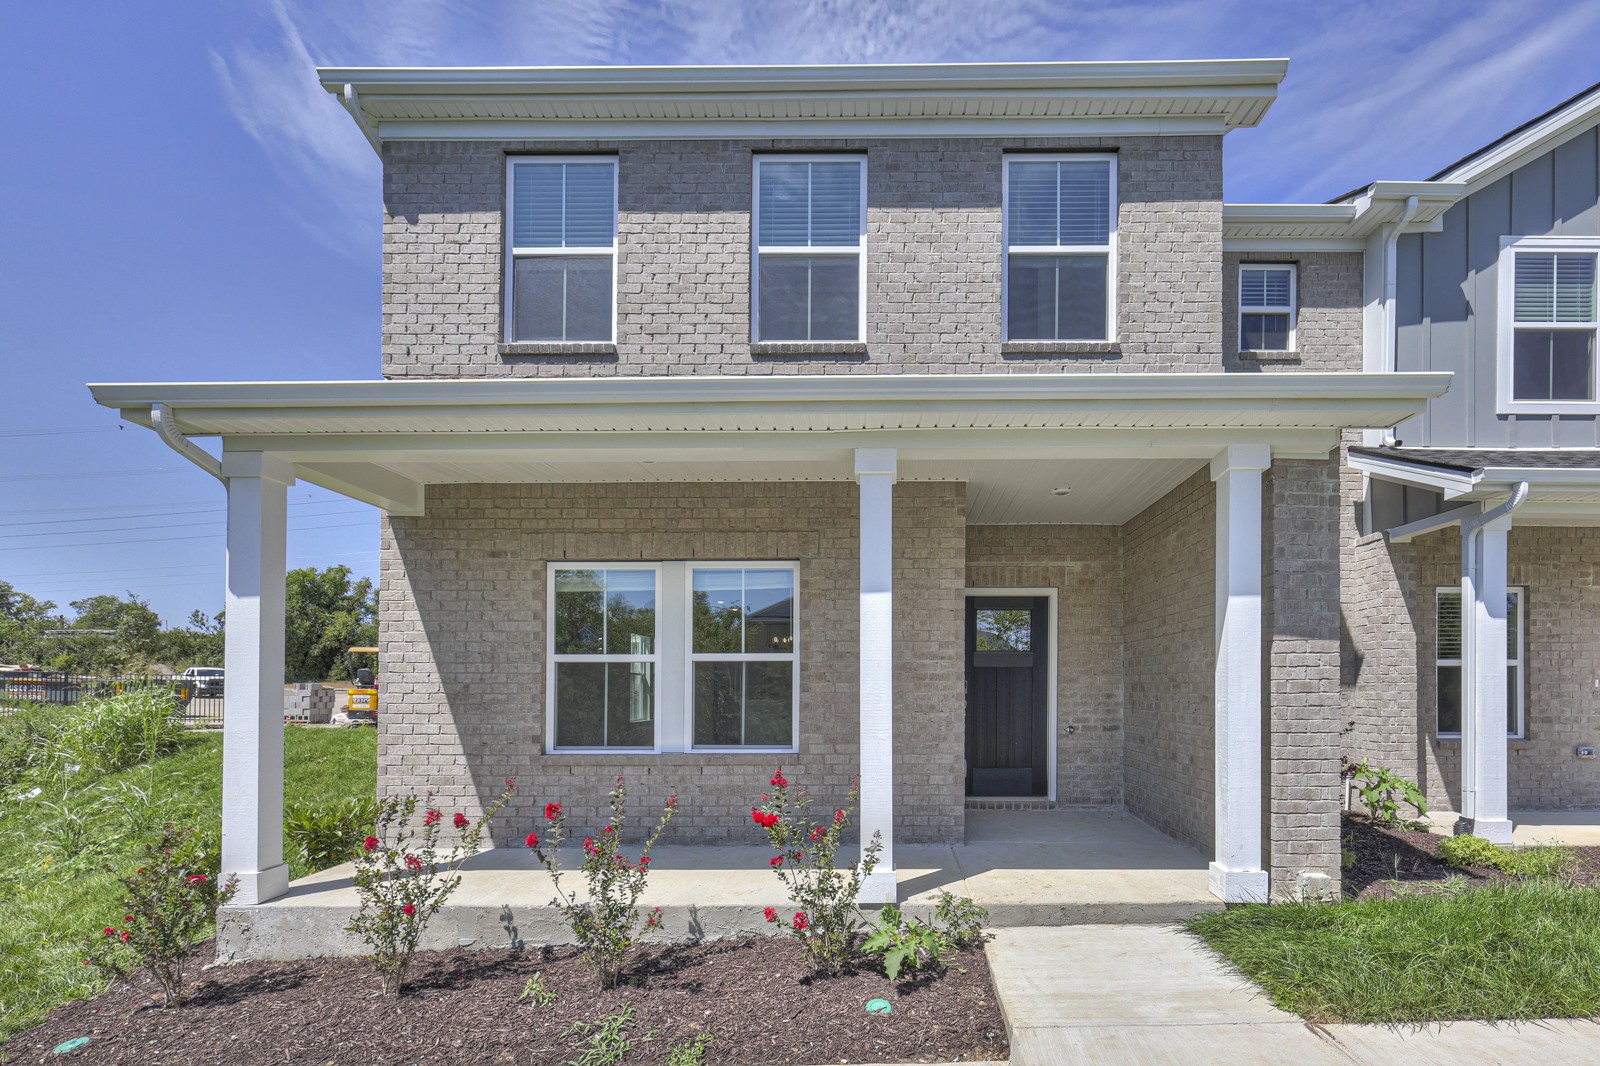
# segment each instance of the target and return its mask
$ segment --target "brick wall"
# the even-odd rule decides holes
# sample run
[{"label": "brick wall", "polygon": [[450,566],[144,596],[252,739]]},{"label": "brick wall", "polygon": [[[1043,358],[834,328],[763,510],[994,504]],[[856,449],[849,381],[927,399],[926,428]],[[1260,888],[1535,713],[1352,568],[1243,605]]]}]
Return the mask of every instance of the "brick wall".
[{"label": "brick wall", "polygon": [[1276,460],[1265,476],[1263,491],[1263,630],[1267,663],[1263,678],[1267,736],[1264,757],[1264,839],[1274,893],[1296,892],[1301,873],[1322,874],[1336,881],[1340,873],[1339,814],[1341,805],[1340,754],[1340,463],[1337,457],[1322,460]]},{"label": "brick wall", "polygon": [[[1231,370],[1304,370],[1325,371],[1361,369],[1363,354],[1363,257],[1361,252],[1299,252],[1288,254],[1257,252],[1228,252],[1223,255],[1222,296],[1224,368]],[[1239,269],[1241,262],[1294,263],[1297,267],[1297,306],[1295,350],[1268,358],[1239,358],[1238,302]]]},{"label": "brick wall", "polygon": [[[1131,137],[1120,141],[951,138],[860,141],[653,141],[560,143],[393,142],[385,146],[383,368],[388,377],[581,376],[701,373],[736,374],[1108,370],[1217,370],[1222,349],[1221,138],[1207,136]],[[856,148],[869,154],[868,334],[864,353],[764,355],[751,352],[749,315],[750,229],[753,151],[792,148]],[[1118,350],[1075,355],[1001,354],[1001,152],[1013,148],[1116,149],[1119,156]],[[618,339],[614,351],[527,355],[500,354],[505,152],[542,149],[563,152],[615,152],[619,159]]]},{"label": "brick wall", "polygon": [[[613,772],[630,779],[632,814],[642,823],[672,789],[685,797],[673,836],[707,842],[751,840],[747,813],[777,761],[826,806],[839,801],[858,767],[857,685],[858,581],[857,488],[852,484],[767,484],[691,485],[466,485],[429,487],[427,516],[389,518],[382,535],[380,625],[383,668],[379,764],[380,794],[430,790],[472,815],[514,777],[520,794],[493,829],[497,842],[519,841],[546,801],[564,802],[579,825],[598,824]],[[546,561],[697,559],[798,560],[801,749],[798,755],[544,755]],[[964,666],[962,656],[964,485],[903,483],[896,487],[896,828],[902,840],[960,840],[963,826]]]},{"label": "brick wall", "polygon": [[1123,575],[1120,527],[1087,525],[969,526],[967,533],[967,585],[974,588],[1053,588],[1057,590],[1057,802],[1068,805],[1117,806],[1122,802],[1123,744]]},{"label": "brick wall", "polygon": [[1214,849],[1214,733],[1215,490],[1204,469],[1123,526],[1124,664],[1124,788],[1127,810],[1210,857]]}]

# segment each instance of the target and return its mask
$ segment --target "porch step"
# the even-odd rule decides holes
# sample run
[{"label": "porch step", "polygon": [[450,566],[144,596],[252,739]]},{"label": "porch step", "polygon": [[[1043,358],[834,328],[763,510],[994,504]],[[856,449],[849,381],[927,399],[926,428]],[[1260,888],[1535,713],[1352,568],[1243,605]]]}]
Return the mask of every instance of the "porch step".
[{"label": "porch step", "polygon": [[1057,809],[1057,803],[1053,800],[1034,798],[1010,798],[968,797],[965,801],[965,810],[1000,811],[1052,811]]}]

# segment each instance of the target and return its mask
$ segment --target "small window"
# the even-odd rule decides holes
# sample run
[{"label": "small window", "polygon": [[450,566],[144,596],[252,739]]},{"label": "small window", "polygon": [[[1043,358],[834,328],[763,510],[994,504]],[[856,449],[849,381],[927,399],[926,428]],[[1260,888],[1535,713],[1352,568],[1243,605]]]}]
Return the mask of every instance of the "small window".
[{"label": "small window", "polygon": [[1018,156],[1005,160],[1004,257],[1005,339],[1016,340],[1110,340],[1114,338],[1116,201],[1114,157],[1103,156]]},{"label": "small window", "polygon": [[694,566],[691,570],[691,641],[690,658],[694,747],[789,748],[794,744],[796,696],[795,677],[796,652],[795,585],[793,568]]},{"label": "small window", "polygon": [[1507,413],[1553,414],[1577,409],[1592,410],[1600,399],[1600,381],[1597,377],[1597,242],[1566,238],[1504,238],[1500,263],[1500,401]]},{"label": "small window", "polygon": [[1027,652],[1031,650],[1031,611],[1024,609],[976,609],[976,650],[980,652]]},{"label": "small window", "polygon": [[611,567],[590,569],[556,569],[552,571],[551,676],[555,746],[564,749],[652,748],[656,745],[657,603],[657,571],[653,568]]},{"label": "small window", "polygon": [[[1440,737],[1459,737],[1462,729],[1463,685],[1462,645],[1463,635],[1461,590],[1457,587],[1444,587],[1437,590],[1436,626],[1437,732]],[[1525,725],[1522,589],[1514,588],[1507,591],[1507,737],[1523,738]]]},{"label": "small window", "polygon": [[1295,347],[1295,320],[1297,271],[1293,265],[1249,265],[1241,266],[1239,276],[1239,351],[1244,352],[1267,351],[1293,351]]},{"label": "small window", "polygon": [[858,341],[864,338],[865,225],[865,159],[828,156],[758,158],[755,162],[755,219],[756,266],[753,281],[753,339],[757,341]]},{"label": "small window", "polygon": [[508,254],[507,339],[511,341],[606,342],[613,340],[616,239],[616,161],[589,157],[573,159],[512,159],[508,164],[509,203],[507,233]]}]

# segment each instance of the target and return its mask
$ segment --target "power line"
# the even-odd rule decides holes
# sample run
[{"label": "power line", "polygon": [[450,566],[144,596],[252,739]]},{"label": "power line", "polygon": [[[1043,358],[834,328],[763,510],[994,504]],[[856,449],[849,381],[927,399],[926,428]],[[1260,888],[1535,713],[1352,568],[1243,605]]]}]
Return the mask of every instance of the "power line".
[{"label": "power line", "polygon": [[143,469],[91,471],[60,473],[13,475],[0,477],[0,482],[13,482],[43,480],[56,480],[115,477],[141,476],[177,472],[185,468],[166,468],[159,467]]},{"label": "power line", "polygon": [[[112,540],[92,542],[77,542],[70,544],[29,545],[3,548],[4,552],[17,552],[35,550],[58,550],[81,547],[116,545],[122,545],[203,539],[220,539],[226,536],[225,532],[221,533],[134,539],[130,540]],[[358,529],[362,523],[342,523],[323,526],[299,527],[293,531],[300,532],[324,529]],[[85,531],[87,532],[110,532],[108,531]]]},{"label": "power line", "polygon": [[[113,528],[70,530],[14,534],[0,534],[0,540],[46,537],[61,537],[110,532],[139,531],[155,529],[184,528],[215,524],[225,519],[214,519],[207,521],[202,521],[148,525],[133,525]],[[361,509],[345,509],[304,515],[295,517],[325,517],[337,515],[362,513]],[[63,543],[63,548],[72,545]]]},{"label": "power line", "polygon": [[[76,570],[14,574],[3,579],[8,580],[18,580],[38,578],[84,576],[110,574],[133,574],[159,571],[192,569],[202,567],[209,570],[214,569],[215,563],[187,563],[166,566],[131,568],[116,568],[94,571]],[[321,556],[328,559],[349,558],[378,555],[379,548],[360,551],[339,553]]]},{"label": "power line", "polygon": [[62,435],[90,433],[119,432],[126,429],[124,424],[105,426],[64,427],[15,430],[0,430],[0,437],[10,437]]},{"label": "power line", "polygon": [[[213,500],[186,500],[182,501],[162,501],[158,503],[145,502],[126,504],[109,504],[62,508],[10,509],[5,513],[12,515],[62,514],[98,511],[154,510],[154,515],[130,515],[125,517],[152,517],[159,514],[172,513],[166,508],[177,507],[207,507],[211,510],[221,511],[225,509],[225,503],[219,503]],[[288,501],[290,507],[317,506],[335,502],[346,503],[349,499],[331,491],[327,494],[335,499],[292,499]]]}]

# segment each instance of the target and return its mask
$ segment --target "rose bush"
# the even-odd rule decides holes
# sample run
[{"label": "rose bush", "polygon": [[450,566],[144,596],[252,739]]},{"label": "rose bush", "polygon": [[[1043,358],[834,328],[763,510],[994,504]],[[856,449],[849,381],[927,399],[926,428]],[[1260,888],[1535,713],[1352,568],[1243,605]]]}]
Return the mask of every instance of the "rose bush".
[{"label": "rose bush", "polygon": [[425,928],[460,883],[459,866],[479,849],[484,828],[515,791],[514,782],[506,781],[507,788],[475,825],[460,811],[452,818],[459,838],[448,850],[441,849],[439,837],[443,812],[431,806],[432,796],[428,795],[420,831],[411,825],[420,803],[415,795],[381,801],[373,834],[366,837],[354,862],[354,882],[360,906],[347,929],[361,938],[370,951],[384,994],[397,996],[403,988],[407,970]]},{"label": "rose bush", "polygon": [[[789,934],[799,939],[817,969],[837,975],[850,958],[857,933],[865,923],[857,902],[862,880],[876,868],[882,842],[876,835],[862,847],[860,862],[846,870],[836,868],[835,855],[852,823],[851,814],[859,800],[859,780],[852,781],[846,807],[836,809],[827,821],[812,823],[805,815],[810,802],[803,791],[791,788],[780,767],[768,782],[773,792],[761,795],[761,804],[751,808],[752,822],[765,831],[776,853],[768,862],[797,908],[787,923]],[[775,907],[764,910],[768,923],[784,925]]]},{"label": "rose bush", "polygon": [[562,887],[560,851],[567,834],[567,818],[560,803],[546,805],[545,815],[549,825],[545,841],[534,831],[524,841],[549,872],[558,897],[551,904],[560,908],[584,954],[597,969],[603,988],[614,988],[624,976],[627,953],[647,931],[660,925],[660,908],[641,916],[637,905],[647,883],[650,861],[649,853],[677,810],[677,794],[669,795],[658,822],[642,846],[637,861],[630,862],[620,849],[625,821],[624,810],[626,790],[622,775],[617,776],[610,797],[611,818],[596,837],[584,838],[583,859],[580,869],[587,883],[587,899],[580,902],[575,892],[570,894]]}]

